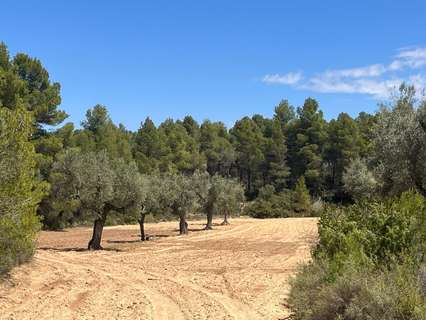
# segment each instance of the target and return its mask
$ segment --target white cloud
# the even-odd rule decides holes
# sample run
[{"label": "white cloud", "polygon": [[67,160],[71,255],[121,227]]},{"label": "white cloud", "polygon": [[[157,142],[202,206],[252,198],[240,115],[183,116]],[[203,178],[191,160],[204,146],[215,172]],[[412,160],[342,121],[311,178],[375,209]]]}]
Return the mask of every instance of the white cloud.
[{"label": "white cloud", "polygon": [[375,64],[369,66],[357,68],[345,69],[329,70],[324,72],[323,76],[329,78],[346,78],[346,77],[350,78],[373,77],[379,76],[386,72],[386,68],[381,64]]},{"label": "white cloud", "polygon": [[426,48],[424,48],[418,47],[420,48],[405,49],[401,49],[399,54],[396,56],[400,58],[421,59],[425,59],[426,57]]},{"label": "white cloud", "polygon": [[305,89],[318,92],[327,93],[355,93],[371,95],[378,99],[387,98],[394,89],[399,87],[403,80],[399,79],[381,80],[360,78],[362,79],[352,79],[327,81],[326,79],[315,77],[309,80],[303,87]]},{"label": "white cloud", "polygon": [[[265,83],[286,85],[301,89],[325,93],[354,93],[370,95],[377,99],[386,99],[404,82],[414,85],[419,92],[424,91],[426,87],[426,70],[422,69],[426,64],[426,47],[424,48],[414,48],[402,49],[389,64],[374,64],[356,68],[340,69],[330,69],[307,78],[303,79],[301,72],[291,72],[283,75],[277,74],[272,74],[266,75],[261,79]],[[410,74],[414,69],[418,70],[417,74]]]},{"label": "white cloud", "polygon": [[300,72],[289,72],[291,73],[283,74],[284,75],[276,74],[271,74],[265,75],[262,79],[263,83],[274,84],[294,85],[300,82],[303,78],[302,73]]},{"label": "white cloud", "polygon": [[400,70],[406,68],[416,69],[426,65],[426,48],[416,48],[414,49],[405,49],[400,51],[396,58],[389,66],[389,70]]},{"label": "white cloud", "polygon": [[393,62],[389,64],[388,69],[388,71],[395,71],[403,69],[405,66],[405,62],[401,60],[394,60]]}]

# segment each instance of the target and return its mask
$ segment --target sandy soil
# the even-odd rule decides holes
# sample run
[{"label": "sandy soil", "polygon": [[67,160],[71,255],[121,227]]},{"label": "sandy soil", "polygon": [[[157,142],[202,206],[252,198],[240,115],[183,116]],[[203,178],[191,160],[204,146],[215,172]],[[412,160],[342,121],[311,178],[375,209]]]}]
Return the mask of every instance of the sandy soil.
[{"label": "sandy soil", "polygon": [[309,259],[310,247],[317,235],[316,218],[298,218],[263,220],[240,218],[231,220],[230,226],[215,226],[213,231],[201,231],[203,221],[190,221],[190,235],[177,237],[176,222],[146,224],[147,233],[154,236],[153,240],[143,243],[138,241],[139,232],[137,226],[108,227],[104,232],[103,247],[108,250],[93,252],[84,250],[91,233],[89,228],[75,228],[60,232],[41,232],[38,242],[38,249],[32,262],[15,269],[8,280],[0,285],[0,319],[171,319],[175,320],[186,319],[283,319],[288,313],[283,303],[288,289],[288,280],[300,263]]}]

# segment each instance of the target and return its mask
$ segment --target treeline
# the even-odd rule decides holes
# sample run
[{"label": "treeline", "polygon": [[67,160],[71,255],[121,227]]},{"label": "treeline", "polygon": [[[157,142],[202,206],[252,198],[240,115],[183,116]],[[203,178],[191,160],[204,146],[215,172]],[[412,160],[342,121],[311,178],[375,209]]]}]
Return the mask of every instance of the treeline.
[{"label": "treeline", "polygon": [[41,155],[40,170],[43,177],[48,177],[51,164],[59,153],[68,148],[78,148],[83,152],[106,150],[110,158],[123,158],[126,162],[135,161],[140,172],[144,174],[161,173],[177,173],[190,174],[198,170],[206,171],[211,175],[220,175],[238,178],[244,186],[247,197],[252,200],[257,197],[261,188],[267,185],[273,186],[276,192],[294,188],[299,177],[303,176],[311,195],[337,201],[347,200],[351,197],[343,189],[342,175],[345,167],[352,159],[369,156],[371,129],[376,117],[363,113],[355,119],[344,113],[340,114],[338,118],[329,122],[325,121],[316,101],[312,99],[306,99],[305,104],[296,110],[286,101],[281,102],[275,109],[274,115],[271,119],[256,115],[239,119],[229,131],[223,123],[206,120],[199,124],[190,115],[181,120],[167,119],[157,127],[150,118],[144,120],[137,132],[128,131],[123,125],[116,126],[109,117],[106,107],[98,105],[88,110],[80,129],[75,129],[73,124],[68,123],[59,129],[51,132],[43,132],[35,141],[36,150]]},{"label": "treeline", "polygon": [[[59,84],[51,81],[48,73],[40,61],[22,53],[10,58],[6,45],[0,44],[0,107],[12,110],[25,109],[34,117],[30,140],[36,152],[36,172],[38,180],[48,183],[52,178],[53,163],[69,149],[77,148],[83,153],[105,151],[110,159],[123,159],[126,163],[135,162],[140,174],[191,174],[197,171],[207,171],[211,176],[218,175],[237,179],[243,184],[246,196],[250,201],[260,194],[279,195],[295,188],[298,180],[305,180],[311,196],[334,201],[348,201],[351,197],[343,188],[342,176],[345,166],[353,159],[367,156],[370,150],[371,127],[376,117],[363,113],[355,119],[343,113],[335,120],[325,121],[316,101],[308,98],[301,107],[295,108],[283,100],[275,109],[273,117],[269,119],[259,115],[241,118],[229,131],[222,122],[203,121],[200,125],[190,115],[181,120],[167,119],[157,127],[148,117],[143,121],[137,132],[131,132],[122,125],[115,125],[109,116],[106,107],[98,105],[88,110],[79,128],[70,123],[62,124],[68,115],[57,108],[61,102]],[[63,214],[52,206],[52,191],[47,191],[38,209],[38,214],[43,217],[42,222],[45,228],[59,228],[79,221],[73,219],[63,219]],[[255,217],[263,214],[257,208],[268,206],[271,201],[264,201],[250,210]],[[277,216],[277,209],[273,214],[268,212],[263,216]],[[61,127],[52,131],[52,126]]]},{"label": "treeline", "polygon": [[[14,110],[21,106],[34,116],[34,130],[31,139],[37,153],[37,169],[41,180],[48,182],[53,163],[59,154],[70,148],[78,148],[84,153],[106,150],[111,159],[121,158],[128,162],[135,161],[141,174],[166,173],[190,174],[198,170],[206,171],[210,174],[236,178],[244,185],[246,197],[250,200],[255,199],[264,186],[272,187],[275,193],[293,189],[299,179],[303,176],[310,194],[315,197],[338,202],[351,200],[351,196],[343,187],[343,171],[352,159],[368,157],[372,151],[371,145],[372,131],[377,116],[361,113],[355,120],[345,113],[341,113],[338,118],[327,122],[316,100],[308,98],[301,107],[295,108],[287,101],[280,102],[275,108],[272,118],[256,115],[239,119],[230,130],[221,122],[212,122],[208,120],[198,124],[190,115],[181,120],[167,119],[157,127],[148,117],[142,122],[140,128],[135,132],[128,131],[123,124],[115,125],[109,116],[106,106],[97,105],[87,111],[86,118],[78,129],[71,123],[62,124],[68,115],[57,108],[61,102],[60,84],[51,82],[48,73],[39,61],[24,54],[17,54],[13,59],[9,56],[6,45],[2,44],[0,48],[0,65],[1,71],[0,98],[1,106]],[[49,215],[48,210],[42,206],[39,211],[44,217]],[[54,131],[51,126],[60,126]]]}]

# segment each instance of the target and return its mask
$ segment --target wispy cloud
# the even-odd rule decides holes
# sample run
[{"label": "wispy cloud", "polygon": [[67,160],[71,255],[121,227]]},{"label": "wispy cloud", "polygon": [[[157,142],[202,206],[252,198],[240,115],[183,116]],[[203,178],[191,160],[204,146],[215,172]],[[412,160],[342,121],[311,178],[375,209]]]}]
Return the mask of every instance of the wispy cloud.
[{"label": "wispy cloud", "polygon": [[426,70],[423,70],[426,65],[426,48],[419,47],[417,48],[411,48],[401,49],[388,64],[374,64],[361,67],[344,69],[329,69],[317,74],[312,75],[304,79],[301,72],[292,72],[284,74],[271,74],[265,75],[262,79],[263,83],[285,85],[301,89],[325,93],[354,93],[370,95],[378,99],[388,98],[395,89],[403,82],[414,85],[418,91],[423,91],[426,86]]},{"label": "wispy cloud", "polygon": [[290,72],[290,73],[279,75],[281,74],[271,74],[265,75],[262,79],[263,83],[275,84],[294,85],[300,82],[303,78],[302,73],[300,72]]},{"label": "wispy cloud", "polygon": [[374,77],[379,76],[386,72],[386,67],[381,64],[370,65],[365,67],[346,69],[329,70],[324,72],[323,76],[327,78],[353,78],[370,77]]},{"label": "wispy cloud", "polygon": [[349,79],[329,80],[318,77],[314,77],[307,82],[307,83],[300,87],[308,90],[325,93],[355,93],[371,95],[378,99],[387,98],[394,89],[400,86],[400,84],[405,80],[399,79],[390,79],[386,80],[370,79],[360,78],[362,79]]},{"label": "wispy cloud", "polygon": [[414,69],[419,68],[426,65],[426,48],[417,48],[413,49],[409,49],[401,50],[399,54],[397,55],[397,59],[391,63],[400,67],[402,68],[407,67]]}]

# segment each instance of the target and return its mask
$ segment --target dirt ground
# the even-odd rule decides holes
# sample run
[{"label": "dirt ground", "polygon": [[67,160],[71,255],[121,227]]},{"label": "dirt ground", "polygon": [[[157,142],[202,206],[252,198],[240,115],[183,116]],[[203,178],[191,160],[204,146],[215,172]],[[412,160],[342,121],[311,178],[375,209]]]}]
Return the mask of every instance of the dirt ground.
[{"label": "dirt ground", "polygon": [[193,221],[189,222],[190,234],[186,236],[177,236],[177,221],[146,225],[146,233],[153,236],[152,241],[142,242],[138,241],[139,234],[137,226],[107,227],[104,231],[103,245],[106,250],[93,253],[85,250],[92,231],[88,228],[75,228],[60,232],[41,232],[38,241],[38,249],[32,262],[14,269],[9,279],[0,284],[0,319],[171,319],[175,320],[186,319],[281,319],[288,315],[284,303],[288,287],[288,279],[295,271],[299,264],[309,259],[311,244],[315,241],[317,233],[316,218],[297,218],[262,220],[240,218],[231,220],[230,226],[219,226],[217,220],[213,230],[201,231],[204,221]]}]

